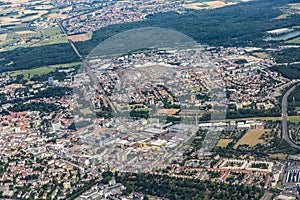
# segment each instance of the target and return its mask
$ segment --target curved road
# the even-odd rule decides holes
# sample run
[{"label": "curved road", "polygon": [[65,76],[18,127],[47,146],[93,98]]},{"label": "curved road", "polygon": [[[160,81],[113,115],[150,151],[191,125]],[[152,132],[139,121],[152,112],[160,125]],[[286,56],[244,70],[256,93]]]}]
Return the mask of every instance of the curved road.
[{"label": "curved road", "polygon": [[292,140],[289,135],[288,125],[287,120],[288,122],[287,105],[287,101],[288,97],[291,93],[296,87],[296,86],[300,83],[296,84],[287,91],[284,95],[282,99],[282,139],[283,139],[291,146],[295,148],[300,149],[300,146],[296,145]]}]

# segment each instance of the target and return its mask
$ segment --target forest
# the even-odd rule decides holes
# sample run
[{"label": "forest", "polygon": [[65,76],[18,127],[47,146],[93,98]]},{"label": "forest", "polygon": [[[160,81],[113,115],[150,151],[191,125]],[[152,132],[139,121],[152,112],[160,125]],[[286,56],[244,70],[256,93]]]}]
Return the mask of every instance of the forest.
[{"label": "forest", "polygon": [[[266,35],[264,32],[275,29],[285,27],[297,26],[299,21],[299,15],[294,15],[285,19],[273,20],[283,13],[280,8],[288,3],[298,2],[295,0],[258,0],[212,10],[195,11],[189,10],[180,14],[175,12],[161,13],[148,16],[145,21],[112,25],[103,28],[94,32],[92,39],[84,42],[77,42],[76,45],[83,56],[88,55],[95,46],[110,37],[118,33],[135,28],[148,27],[158,27],[176,30],[189,36],[199,43],[214,46],[237,46],[241,47],[246,46],[269,47],[269,45],[276,45],[279,43],[273,41],[272,44],[263,40]],[[12,51],[0,52],[0,72],[34,68],[49,65],[77,62],[79,59],[69,44],[57,44],[38,47],[20,48]]]},{"label": "forest", "polygon": [[300,62],[300,48],[289,48],[287,49],[286,49],[272,53],[272,57],[274,57],[277,63],[287,63]]},{"label": "forest", "polygon": [[228,111],[226,114],[226,118],[229,119],[243,118],[260,117],[278,117],[280,116],[280,112],[279,108],[276,107],[271,109],[266,110],[252,109],[239,109],[236,111]]},{"label": "forest", "polygon": [[289,64],[286,66],[278,66],[278,65],[271,68],[272,71],[276,71],[280,73],[283,76],[290,79],[300,79],[300,64]]},{"label": "forest", "polygon": [[145,195],[157,196],[166,199],[174,200],[179,199],[190,199],[230,199],[234,200],[245,199],[260,199],[264,193],[263,189],[259,188],[255,186],[235,185],[228,185],[224,183],[212,182],[208,180],[204,181],[193,179],[187,179],[172,177],[165,175],[141,174],[133,174],[127,173],[120,176],[116,176],[116,181],[120,182],[126,186],[126,190],[122,192],[125,194],[129,194],[133,191],[140,192]]},{"label": "forest", "polygon": [[278,63],[280,63],[283,65],[277,65],[271,68],[272,71],[276,71],[280,73],[285,77],[291,79],[299,79],[300,77],[300,64],[296,62],[300,62],[300,48],[288,48],[290,49],[285,49],[277,52],[273,52],[271,55],[276,59],[274,60]]},{"label": "forest", "polygon": [[[266,31],[284,27],[297,26],[300,16],[296,15],[280,20],[273,20],[283,13],[279,8],[289,2],[297,2],[294,0],[285,1],[287,0],[259,0],[235,5],[212,10],[190,11],[180,14],[174,12],[162,13],[148,16],[147,20],[140,22],[128,23],[116,25],[112,25],[101,29],[93,33],[93,38],[89,41],[75,43],[83,55],[88,55],[91,50],[97,45],[109,37],[121,32],[135,28],[148,27],[156,27],[172,29],[185,34],[201,44],[207,44],[213,46],[246,46],[269,47],[269,43],[263,40],[266,35]],[[277,42],[273,42],[273,44],[278,44]]]},{"label": "forest", "polygon": [[37,111],[45,113],[49,113],[54,111],[58,111],[61,107],[57,105],[53,104],[51,104],[43,102],[34,102],[25,104],[17,105],[16,105],[10,108],[9,110],[14,112],[31,111]]},{"label": "forest", "polygon": [[299,111],[300,105],[300,86],[297,86],[294,91],[290,92],[292,93],[288,96],[288,114],[291,115],[297,115],[297,111]]},{"label": "forest", "polygon": [[19,48],[12,51],[8,51],[0,52],[0,73],[9,71],[22,70],[52,65],[59,64],[63,64],[77,62],[81,61],[77,56],[72,48],[69,44],[58,44],[54,45],[50,45],[37,47],[23,48]]}]

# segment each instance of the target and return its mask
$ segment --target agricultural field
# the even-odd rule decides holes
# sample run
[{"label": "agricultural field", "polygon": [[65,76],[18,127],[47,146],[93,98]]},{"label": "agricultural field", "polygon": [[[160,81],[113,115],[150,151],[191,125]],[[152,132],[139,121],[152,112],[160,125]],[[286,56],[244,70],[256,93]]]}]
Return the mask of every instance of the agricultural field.
[{"label": "agricultural field", "polygon": [[265,144],[266,142],[262,139],[261,138],[264,134],[268,134],[272,131],[268,129],[264,130],[248,130],[244,136],[235,144],[233,148],[236,149],[237,149],[239,145],[247,145],[253,147],[258,144]]},{"label": "agricultural field", "polygon": [[68,43],[68,38],[64,35],[57,35],[55,36],[51,36],[51,37],[44,40],[33,45],[34,46],[50,45],[53,44]]},{"label": "agricultural field", "polygon": [[68,36],[68,40],[69,39],[74,42],[80,42],[90,40],[92,36],[92,34],[78,34],[74,35]]},{"label": "agricultural field", "polygon": [[288,6],[286,8],[282,9],[284,12],[284,13],[276,18],[274,19],[284,19],[290,16],[294,15],[298,15],[300,12],[300,3],[291,3],[293,4],[288,4]]},{"label": "agricultural field", "polygon": [[70,7],[67,7],[63,9],[52,9],[47,16],[49,20],[50,19],[55,19],[53,18],[59,19],[63,19],[67,18],[68,14],[65,14],[65,13],[70,11],[72,8],[72,6],[68,6]]},{"label": "agricultural field", "polygon": [[18,31],[14,33],[13,38],[16,39],[24,39],[34,37],[38,37],[36,38],[40,37],[40,33],[34,32],[35,31],[26,30],[24,31]]},{"label": "agricultural field", "polygon": [[290,28],[279,28],[281,29],[276,29],[269,31],[267,31],[267,33],[272,34],[279,34],[284,33],[290,31]]},{"label": "agricultural field", "polygon": [[0,24],[3,25],[21,24],[25,22],[31,21],[42,17],[43,16],[48,13],[49,10],[53,8],[53,7],[50,3],[50,1],[36,0],[38,1],[22,0],[3,0],[2,2],[6,3],[6,2],[11,4],[7,5],[1,5],[0,7],[0,11],[2,15],[0,18]]},{"label": "agricultural field", "polygon": [[231,0],[224,2],[225,1],[211,0],[188,0],[190,1],[186,1],[186,3],[185,7],[189,9],[201,10],[202,9],[211,9],[220,8],[226,6],[234,5],[241,2],[246,2],[250,0]]},{"label": "agricultural field", "polygon": [[[28,30],[24,30],[20,29],[20,31],[10,32],[5,34],[1,34],[0,37],[0,51],[8,51],[16,49],[22,47],[29,47],[34,41],[39,40],[40,37],[41,39],[41,35],[40,32],[36,32]],[[26,39],[32,39],[31,42],[25,42]]]},{"label": "agricultural field", "polygon": [[0,34],[0,42],[5,41],[7,37],[7,34]]},{"label": "agricultural field", "polygon": [[[53,44],[66,43],[68,38],[60,36],[56,38],[51,36],[56,36],[61,34],[59,27],[48,28],[42,31],[47,39],[43,41],[41,30],[47,27],[39,27],[39,30],[29,30],[28,26],[28,22],[32,22],[30,23],[33,24],[38,20],[42,18],[49,21],[53,21],[53,19],[62,19],[67,17],[69,12],[73,8],[70,6],[65,8],[57,9],[52,5],[50,0],[37,0],[33,1],[29,0],[19,0],[21,1],[13,0],[10,1],[6,0],[2,0],[0,6],[0,14],[1,12],[0,21],[1,26],[0,31],[0,45],[1,51],[8,51],[13,50],[17,48],[23,47],[27,47],[35,45],[37,46]],[[87,34],[87,38],[91,38],[91,34]]]}]

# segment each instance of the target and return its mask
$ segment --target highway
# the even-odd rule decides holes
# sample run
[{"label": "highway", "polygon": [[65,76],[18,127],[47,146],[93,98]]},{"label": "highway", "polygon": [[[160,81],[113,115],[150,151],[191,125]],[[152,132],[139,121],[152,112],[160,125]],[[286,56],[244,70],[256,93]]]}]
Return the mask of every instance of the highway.
[{"label": "highway", "polygon": [[288,97],[291,93],[296,87],[297,84],[296,84],[287,91],[284,95],[282,99],[282,139],[283,139],[291,146],[295,148],[300,149],[300,146],[296,145],[292,140],[290,137],[288,127],[288,120],[287,107],[288,101],[287,103]]}]

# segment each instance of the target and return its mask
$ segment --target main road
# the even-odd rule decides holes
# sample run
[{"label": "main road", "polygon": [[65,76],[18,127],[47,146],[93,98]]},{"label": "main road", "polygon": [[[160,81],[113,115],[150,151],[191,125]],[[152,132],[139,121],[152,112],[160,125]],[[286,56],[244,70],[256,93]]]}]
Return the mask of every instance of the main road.
[{"label": "main road", "polygon": [[[81,55],[79,51],[75,45],[72,40],[68,39],[69,44],[70,44],[74,51],[82,62],[82,66],[86,71],[86,72],[95,84],[99,91],[101,91],[105,100],[106,100],[112,109],[113,113],[117,114],[118,112],[117,108],[115,106],[112,102],[108,95],[107,97],[105,90],[101,85],[100,85],[98,80],[94,73],[91,70],[91,68],[89,62],[85,60],[83,55]],[[68,34],[64,27],[63,28],[62,22],[60,22],[58,23],[61,30],[67,37],[68,35]],[[128,130],[131,130],[123,120],[120,120],[120,121],[124,127]]]},{"label": "main road", "polygon": [[[71,46],[81,61],[83,62],[82,65],[86,70],[87,73],[92,80],[95,84],[97,86],[98,90],[102,92],[105,99],[108,102],[112,109],[115,114],[117,111],[116,107],[114,105],[110,100],[110,99],[106,94],[104,88],[100,85],[98,80],[97,79],[97,78],[91,70],[89,63],[88,63],[80,53],[76,46],[75,45],[72,40],[68,39],[68,41]],[[63,26],[61,22],[58,23],[61,30],[67,37],[69,35]]]},{"label": "main road", "polygon": [[289,131],[288,129],[288,125],[287,120],[288,122],[287,106],[288,102],[287,101],[289,96],[294,89],[295,91],[296,85],[300,84],[299,83],[299,80],[298,83],[296,84],[285,92],[283,97],[282,100],[282,139],[283,139],[291,146],[295,148],[300,149],[300,146],[296,145],[292,140],[290,137]]}]

